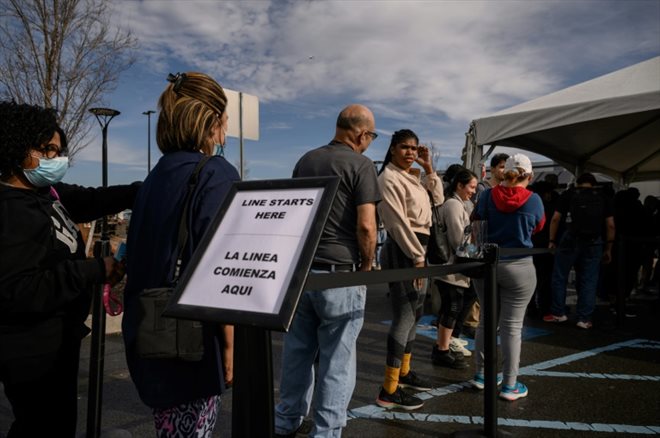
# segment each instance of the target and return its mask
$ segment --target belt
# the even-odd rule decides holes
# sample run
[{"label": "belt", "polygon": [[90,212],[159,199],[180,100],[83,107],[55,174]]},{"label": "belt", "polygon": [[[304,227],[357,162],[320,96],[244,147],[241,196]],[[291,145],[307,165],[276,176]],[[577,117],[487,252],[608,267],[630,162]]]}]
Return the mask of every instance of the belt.
[{"label": "belt", "polygon": [[358,264],[332,264],[317,262],[312,262],[311,269],[315,270],[319,270],[331,272],[354,272],[358,270]]}]

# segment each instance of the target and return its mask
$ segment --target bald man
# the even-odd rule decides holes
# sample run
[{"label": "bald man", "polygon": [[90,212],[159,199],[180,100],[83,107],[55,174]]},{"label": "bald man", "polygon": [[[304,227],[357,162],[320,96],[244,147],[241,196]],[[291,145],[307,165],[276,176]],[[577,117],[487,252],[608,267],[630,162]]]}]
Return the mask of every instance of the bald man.
[{"label": "bald man", "polygon": [[[301,297],[289,332],[285,335],[282,359],[282,372],[280,384],[280,403],[276,406],[275,427],[276,437],[294,437],[309,411],[314,391],[314,426],[308,437],[339,437],[346,422],[346,411],[354,389],[356,377],[356,341],[363,324],[366,298],[366,285],[361,285],[323,290],[305,290]],[[292,177],[340,176],[341,181],[312,264],[312,272],[327,273],[336,272],[369,271],[372,265],[376,242],[376,205],[380,200],[375,168],[371,160],[362,155],[376,137],[374,116],[366,106],[354,104],[343,109],[337,119],[335,137],[329,144],[308,152],[296,163]],[[319,373],[314,384],[314,361],[318,351]]]}]

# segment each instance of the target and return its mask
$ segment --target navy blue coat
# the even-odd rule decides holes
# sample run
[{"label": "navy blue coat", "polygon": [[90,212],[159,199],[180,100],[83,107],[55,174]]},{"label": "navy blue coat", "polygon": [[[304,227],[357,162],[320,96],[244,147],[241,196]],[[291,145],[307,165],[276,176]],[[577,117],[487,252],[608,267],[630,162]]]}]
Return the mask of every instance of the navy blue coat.
[{"label": "navy blue coat", "polygon": [[[142,289],[167,286],[172,277],[176,254],[178,227],[190,176],[203,155],[199,152],[179,151],[164,154],[144,182],[137,196],[130,223],[127,241],[127,281],[124,298],[124,315],[122,326],[129,371],[143,402],[150,407],[167,408],[208,396],[219,394],[225,389],[221,356],[222,334],[218,324],[205,324],[205,353],[202,360],[196,362],[176,360],[146,360],[138,358],[135,349],[136,330],[139,318],[138,295]],[[198,184],[194,193],[188,219],[189,229],[188,243],[183,260],[184,268],[227,194],[233,182],[240,179],[235,168],[222,157],[212,157],[200,172]]]}]

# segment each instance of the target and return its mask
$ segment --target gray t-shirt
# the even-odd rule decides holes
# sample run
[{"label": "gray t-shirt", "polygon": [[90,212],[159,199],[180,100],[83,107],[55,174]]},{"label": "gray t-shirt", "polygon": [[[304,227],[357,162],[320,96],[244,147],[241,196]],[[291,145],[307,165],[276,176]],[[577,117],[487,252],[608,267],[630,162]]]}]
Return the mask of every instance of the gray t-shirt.
[{"label": "gray t-shirt", "polygon": [[341,264],[360,263],[360,256],[356,234],[357,222],[357,207],[363,204],[380,202],[380,196],[374,164],[370,159],[356,152],[350,146],[334,141],[329,144],[318,148],[306,153],[297,163],[293,172],[293,177],[340,176],[341,181],[320,241],[314,261],[333,264]]}]

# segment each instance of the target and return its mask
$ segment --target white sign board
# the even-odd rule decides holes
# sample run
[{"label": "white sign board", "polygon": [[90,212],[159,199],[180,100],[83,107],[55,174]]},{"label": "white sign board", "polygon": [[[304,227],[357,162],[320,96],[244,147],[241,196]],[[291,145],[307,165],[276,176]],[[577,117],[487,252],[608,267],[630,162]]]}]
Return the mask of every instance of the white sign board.
[{"label": "white sign board", "polygon": [[240,128],[241,108],[242,106],[242,116],[243,138],[250,140],[259,140],[259,102],[257,96],[252,95],[227,89],[224,90],[228,100],[227,104],[228,124],[227,136],[236,138],[240,137]]},{"label": "white sign board", "polygon": [[[240,182],[235,185],[192,259],[177,288],[174,301],[166,314],[194,319],[210,319],[228,323],[238,323],[248,314],[260,315],[248,324],[257,325],[262,321],[270,328],[287,329],[293,313],[290,293],[294,293],[294,305],[301,292],[337,186],[337,178],[302,179]],[[273,316],[264,322],[264,314]]]}]

